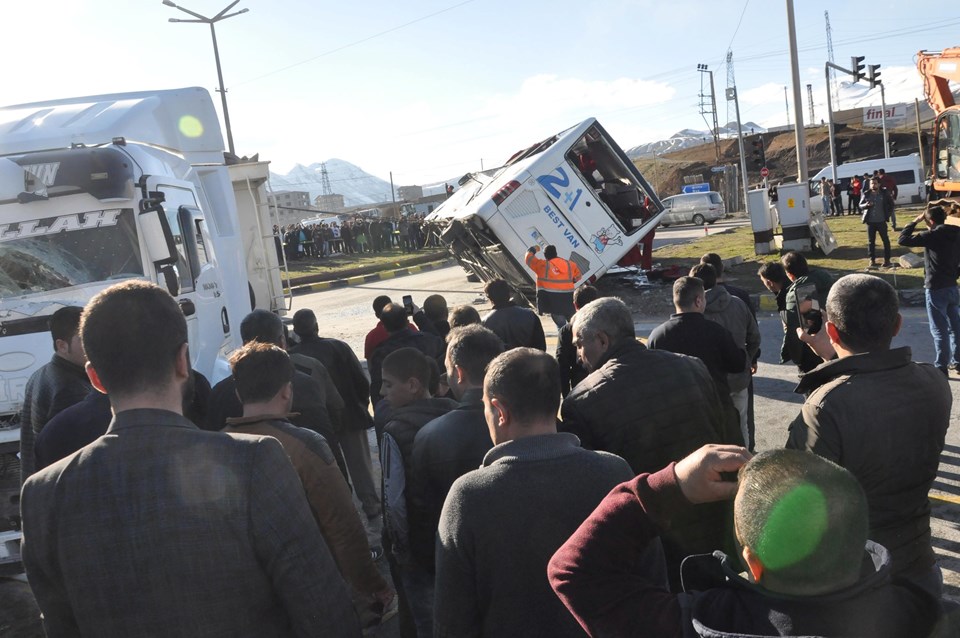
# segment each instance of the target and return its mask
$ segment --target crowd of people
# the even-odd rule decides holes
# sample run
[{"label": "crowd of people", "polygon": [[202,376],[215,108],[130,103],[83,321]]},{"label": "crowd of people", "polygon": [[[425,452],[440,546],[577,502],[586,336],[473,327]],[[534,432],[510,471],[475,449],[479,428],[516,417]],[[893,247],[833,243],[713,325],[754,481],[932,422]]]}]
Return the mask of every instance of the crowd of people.
[{"label": "crowd of people", "polygon": [[278,258],[282,250],[287,262],[305,259],[321,259],[336,255],[355,255],[400,250],[405,253],[418,251],[423,248],[439,246],[436,233],[431,231],[431,226],[422,214],[403,215],[399,220],[374,217],[366,218],[357,214],[341,222],[299,223],[273,227],[273,232],[277,242]]},{"label": "crowd of people", "polygon": [[[371,304],[376,320],[363,345],[368,372],[348,344],[322,335],[315,313],[305,308],[293,314],[292,335],[272,312],[252,311],[239,325],[244,345],[229,358],[232,375],[212,386],[190,367],[186,322],[174,298],[142,280],[120,283],[99,293],[85,308],[60,309],[51,320],[54,358],[28,382],[21,424],[23,561],[49,636],[359,636],[398,614],[401,636],[850,636],[909,637],[955,635],[931,543],[929,491],[937,472],[953,402],[947,379],[935,366],[912,362],[910,349],[890,345],[901,325],[897,294],[886,281],[865,273],[833,278],[792,252],[760,269],[759,278],[776,295],[784,330],[780,361],[797,364],[805,402],[785,435],[785,448],[755,453],[752,381],[761,347],[756,311],[747,293],[725,282],[720,256],[708,253],[673,285],[674,314],[641,343],[627,304],[588,285],[575,286],[574,268],[556,267],[563,285],[546,310],[559,326],[556,352],[549,355],[540,317],[498,279],[483,288],[494,308],[484,317],[471,305],[449,308],[441,295],[429,295],[420,306],[379,296]],[[556,249],[549,246],[542,261],[532,248],[528,262],[548,284]],[[367,431],[375,430],[382,480],[376,486]]]}]

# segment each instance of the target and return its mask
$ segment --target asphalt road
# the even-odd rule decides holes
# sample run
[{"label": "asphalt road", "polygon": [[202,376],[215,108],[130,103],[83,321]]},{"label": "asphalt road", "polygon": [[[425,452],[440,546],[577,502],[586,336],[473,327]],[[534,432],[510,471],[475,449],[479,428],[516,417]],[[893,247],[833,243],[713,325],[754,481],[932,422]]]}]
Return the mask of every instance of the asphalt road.
[{"label": "asphalt road", "polygon": [[[353,287],[315,293],[295,298],[292,310],[311,308],[317,313],[322,335],[345,340],[362,357],[363,338],[376,322],[371,307],[373,297],[386,293],[398,302],[404,294],[411,294],[417,304],[430,294],[441,293],[451,306],[474,302],[482,314],[489,308],[479,284],[467,282],[462,270],[456,267],[445,269]],[[786,439],[787,424],[798,414],[802,398],[793,392],[797,379],[795,366],[780,365],[777,360],[782,332],[779,317],[772,313],[761,312],[758,318],[763,341],[758,371],[754,379],[756,392],[757,451],[781,447]],[[960,602],[960,435],[955,425],[960,422],[960,377],[954,376],[950,384],[954,399],[951,424],[937,479],[930,494],[933,507],[933,544],[944,571],[946,595]],[[38,621],[38,614],[27,584],[21,580],[0,579],[0,635],[12,638],[41,638],[43,634]],[[931,361],[934,352],[923,308],[903,308],[904,321],[901,333],[895,340],[894,346],[911,346],[916,361]],[[702,235],[702,227],[679,227],[658,232],[658,241],[682,240]],[[636,325],[639,336],[646,336],[661,320],[646,319]],[[391,638],[398,635],[397,622],[393,619],[375,635]],[[544,326],[550,349],[555,343],[555,326],[546,316]],[[720,222],[708,228],[713,232],[729,225],[746,223],[741,222]],[[372,529],[371,540],[377,536]]]},{"label": "asphalt road", "polygon": [[654,237],[654,250],[667,245],[680,243],[701,237],[707,234],[712,234],[739,227],[749,225],[749,219],[743,218],[730,218],[703,226],[687,225],[672,226],[668,228],[658,227]]},{"label": "asphalt road", "polygon": [[[482,296],[481,285],[467,282],[460,268],[451,268],[344,289],[322,292],[295,298],[294,310],[304,307],[312,308],[317,314],[322,335],[343,339],[362,354],[363,337],[376,323],[370,304],[375,296],[385,293],[398,301],[403,294],[411,294],[418,303],[429,294],[438,293],[446,297],[450,306],[475,301],[482,315],[490,306]],[[776,313],[762,312],[757,316],[762,336],[762,352],[755,378],[756,450],[761,451],[782,446],[786,440],[788,424],[799,414],[802,397],[793,391],[797,381],[796,366],[778,364],[782,331],[780,320]],[[934,544],[944,570],[947,594],[960,602],[960,427],[960,377],[954,375],[950,384],[954,396],[951,423],[937,481],[932,491]],[[933,361],[933,347],[924,308],[901,308],[904,318],[903,327],[893,346],[911,346],[915,361]],[[639,336],[645,336],[666,317],[658,319],[646,319],[636,325]],[[543,317],[543,323],[550,350],[555,342],[556,329],[549,317]],[[691,232],[683,227],[674,232]]]}]

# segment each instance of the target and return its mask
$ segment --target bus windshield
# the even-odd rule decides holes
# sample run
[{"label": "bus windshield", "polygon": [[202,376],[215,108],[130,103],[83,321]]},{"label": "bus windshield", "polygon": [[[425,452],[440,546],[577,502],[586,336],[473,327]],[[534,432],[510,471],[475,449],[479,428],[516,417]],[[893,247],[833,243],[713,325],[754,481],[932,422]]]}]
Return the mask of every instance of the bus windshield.
[{"label": "bus windshield", "polygon": [[0,302],[80,285],[114,279],[143,276],[143,268],[137,236],[133,209],[112,209],[69,214],[6,224],[0,223]]}]

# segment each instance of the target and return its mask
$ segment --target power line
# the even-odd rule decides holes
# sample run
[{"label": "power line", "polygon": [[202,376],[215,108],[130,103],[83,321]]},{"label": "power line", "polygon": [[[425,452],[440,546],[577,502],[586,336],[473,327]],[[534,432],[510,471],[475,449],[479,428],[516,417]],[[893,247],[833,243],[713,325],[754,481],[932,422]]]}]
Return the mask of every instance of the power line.
[{"label": "power line", "polygon": [[363,38],[329,50],[312,57],[246,80],[239,82],[234,86],[240,86],[257,81],[302,65],[372,40],[424,21],[468,4],[474,2],[474,0],[463,0],[463,1],[432,13],[422,16],[410,21]]},{"label": "power line", "polygon": [[749,0],[745,0],[744,6],[742,10],[736,27],[730,41],[728,45],[728,50],[732,49],[732,45],[742,23],[743,18],[745,14],[747,8],[749,4]]}]

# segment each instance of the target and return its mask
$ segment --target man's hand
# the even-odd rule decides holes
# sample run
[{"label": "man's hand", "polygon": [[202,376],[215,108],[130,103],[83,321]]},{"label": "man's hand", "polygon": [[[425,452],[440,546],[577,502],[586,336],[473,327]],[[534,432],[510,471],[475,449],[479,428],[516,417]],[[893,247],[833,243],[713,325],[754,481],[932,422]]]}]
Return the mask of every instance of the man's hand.
[{"label": "man's hand", "polygon": [[535,254],[539,252],[540,250],[540,246],[538,245],[534,245],[536,246],[531,246],[527,251]]},{"label": "man's hand", "polygon": [[912,223],[917,224],[925,220],[925,213],[920,213],[919,215],[915,217],[912,221]]},{"label": "man's hand", "polygon": [[807,345],[818,356],[825,361],[831,360],[836,356],[836,352],[832,343],[826,330],[826,318],[824,315],[820,330],[815,335],[811,335],[802,328],[796,328],[796,333],[799,340]]},{"label": "man's hand", "polygon": [[720,473],[737,472],[752,456],[746,448],[730,445],[707,444],[675,464],[675,474],[684,496],[694,504],[730,499],[737,491],[737,481],[726,480]]}]

